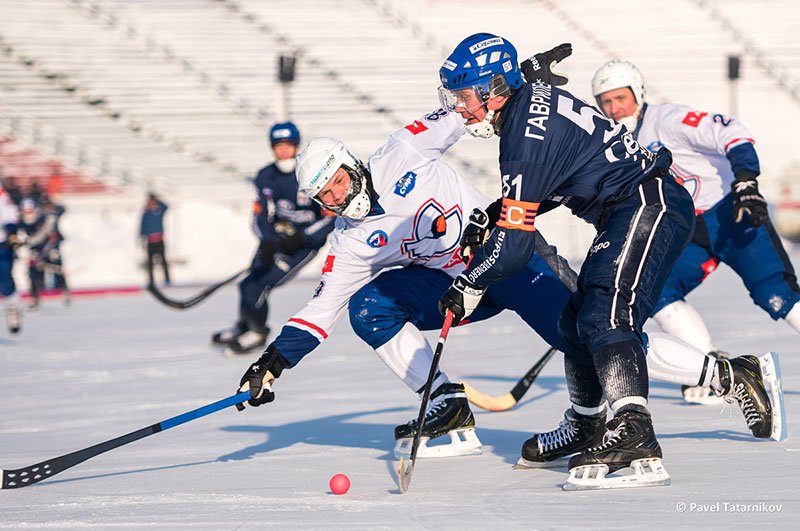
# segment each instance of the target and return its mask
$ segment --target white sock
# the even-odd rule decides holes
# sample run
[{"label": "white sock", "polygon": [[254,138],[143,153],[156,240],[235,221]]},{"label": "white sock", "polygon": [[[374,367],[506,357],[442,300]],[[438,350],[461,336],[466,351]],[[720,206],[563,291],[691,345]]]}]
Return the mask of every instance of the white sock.
[{"label": "white sock", "polygon": [[601,413],[605,415],[607,402],[603,401],[599,406],[595,407],[586,407],[572,404],[572,408],[575,412],[585,416],[600,416]]},{"label": "white sock", "polygon": [[704,321],[696,309],[684,301],[677,301],[665,307],[657,313],[653,317],[665,333],[672,335],[696,347],[703,353],[707,353],[718,350],[711,339],[710,334]]},{"label": "white sock", "polygon": [[800,333],[800,303],[796,303],[786,316],[785,321],[796,330]]},{"label": "white sock", "polygon": [[[406,323],[396,335],[383,345],[376,349],[376,353],[387,366],[415,392],[423,388],[427,380],[433,357],[433,352],[429,344],[420,331],[410,323]],[[432,390],[449,381],[445,373],[441,371],[433,383]]]},{"label": "white sock", "polygon": [[616,412],[624,406],[629,405],[636,405],[641,406],[646,408],[647,404],[647,398],[640,396],[631,396],[627,397],[624,397],[615,401],[615,402],[611,404],[611,408],[613,412]]},{"label": "white sock", "polygon": [[648,334],[647,364],[649,377],[655,380],[692,386],[706,386],[710,384],[713,373],[715,359],[705,354],[690,344],[676,337],[662,333],[654,332]]}]

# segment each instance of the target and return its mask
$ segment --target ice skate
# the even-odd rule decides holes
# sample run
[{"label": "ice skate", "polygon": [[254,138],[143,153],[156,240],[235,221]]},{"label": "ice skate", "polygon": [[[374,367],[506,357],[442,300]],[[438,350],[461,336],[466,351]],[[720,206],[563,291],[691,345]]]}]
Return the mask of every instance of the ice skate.
[{"label": "ice skate", "polygon": [[567,466],[568,457],[587,448],[601,444],[603,436],[606,432],[605,419],[605,414],[597,416],[587,416],[579,414],[571,408],[564,413],[564,418],[556,429],[545,433],[537,433],[523,443],[519,461],[514,465],[514,469],[551,468]]},{"label": "ice skate", "polygon": [[233,356],[260,352],[265,347],[268,335],[268,331],[262,333],[252,330],[248,330],[237,337],[228,343],[224,354],[227,356]]},{"label": "ice skate", "polygon": [[[569,462],[570,475],[562,489],[567,490],[585,490],[657,486],[665,486],[670,484],[670,477],[661,461],[662,453],[653,429],[651,418],[648,414],[634,411],[622,411],[607,424],[608,431],[604,436],[602,444],[587,449],[571,458]],[[630,467],[632,473],[606,476]]]},{"label": "ice skate", "polygon": [[[716,362],[723,365],[719,368],[719,374],[721,390],[716,391],[728,402],[737,402],[751,431],[756,438],[772,438],[774,413],[762,375],[760,359],[755,356],[748,355]],[[774,361],[778,357],[771,355],[774,368]]]},{"label": "ice skate", "polygon": [[[463,384],[457,383],[445,383],[432,392],[430,403],[424,419],[423,428],[417,454],[417,458],[448,457],[481,454],[482,446],[475,432],[474,417],[470,409]],[[397,459],[409,458],[417,423],[416,418],[395,428],[396,445],[393,453]],[[448,434],[450,443],[432,445],[427,444],[433,440]]]},{"label": "ice skate", "polygon": [[213,334],[211,339],[212,343],[217,345],[226,346],[232,341],[236,339],[247,331],[247,327],[240,323],[236,323],[231,327],[218,331]]},{"label": "ice skate", "polygon": [[769,391],[771,400],[772,410],[772,425],[771,438],[777,441],[785,440],[788,434],[788,427],[785,413],[780,362],[776,353],[769,353],[758,358],[763,377],[764,382]]},{"label": "ice skate", "polygon": [[724,403],[724,399],[716,394],[714,392],[710,387],[692,386],[682,385],[681,389],[684,401],[690,404],[703,405],[720,405]]},{"label": "ice skate", "polygon": [[10,334],[15,335],[19,333],[21,328],[21,321],[19,309],[15,306],[8,306],[6,309],[6,320],[8,329]]},{"label": "ice skate", "polygon": [[[681,385],[681,390],[684,399],[687,403],[701,405],[723,405],[724,399],[716,394],[710,387]],[[729,359],[729,353],[722,351],[712,351],[707,354],[717,359]]]}]

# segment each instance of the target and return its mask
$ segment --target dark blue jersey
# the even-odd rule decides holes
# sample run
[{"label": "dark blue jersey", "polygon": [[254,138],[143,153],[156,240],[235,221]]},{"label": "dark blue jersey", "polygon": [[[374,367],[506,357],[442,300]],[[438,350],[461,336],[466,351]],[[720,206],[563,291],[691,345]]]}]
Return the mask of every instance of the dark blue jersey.
[{"label": "dark blue jersey", "polygon": [[616,200],[629,196],[646,177],[645,170],[654,158],[652,154],[641,148],[623,126],[605,117],[597,109],[562,89],[539,83],[525,85],[508,100],[500,115],[500,166],[503,198],[500,221],[485,247],[474,256],[465,273],[471,282],[484,286],[515,273],[526,264],[533,249],[534,222],[537,215],[563,203],[577,216],[596,225],[603,208]]},{"label": "dark blue jersey", "polygon": [[334,225],[334,217],[324,215],[320,206],[298,190],[298,185],[295,173],[282,173],[275,164],[270,164],[259,171],[254,181],[257,194],[257,202],[254,209],[253,228],[258,237],[263,241],[278,242],[282,236],[276,230],[276,223],[283,222],[291,224],[295,228],[305,232],[306,247],[317,248],[322,246]]}]

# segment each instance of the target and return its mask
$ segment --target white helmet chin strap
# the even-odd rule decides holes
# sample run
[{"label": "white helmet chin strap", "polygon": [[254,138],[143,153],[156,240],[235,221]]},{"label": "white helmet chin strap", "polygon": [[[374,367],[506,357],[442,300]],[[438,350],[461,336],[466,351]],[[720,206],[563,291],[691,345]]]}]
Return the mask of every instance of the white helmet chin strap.
[{"label": "white helmet chin strap", "polygon": [[466,125],[467,130],[473,137],[489,139],[496,133],[492,122],[495,114],[494,110],[488,110],[486,116],[482,121],[472,124]]}]

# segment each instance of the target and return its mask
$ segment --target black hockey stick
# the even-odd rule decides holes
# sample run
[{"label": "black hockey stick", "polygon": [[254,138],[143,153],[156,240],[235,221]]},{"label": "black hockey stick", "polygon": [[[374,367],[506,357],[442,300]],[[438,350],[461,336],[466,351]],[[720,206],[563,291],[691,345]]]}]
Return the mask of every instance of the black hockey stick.
[{"label": "black hockey stick", "polygon": [[147,288],[150,293],[159,301],[172,308],[183,310],[188,309],[200,303],[220,288],[232,282],[238,278],[243,274],[250,271],[250,266],[223,280],[205,288],[201,291],[188,299],[182,301],[171,299],[165,295],[156,287],[154,283],[150,283]]},{"label": "black hockey stick", "polygon": [[402,493],[407,492],[411,479],[420,442],[423,425],[429,399],[443,349],[455,315],[449,309],[446,313],[445,320],[437,343],[428,377],[425,386],[416,425],[417,427],[413,439],[408,468],[404,466],[404,459],[401,457],[398,468],[398,474],[400,482],[400,489]]},{"label": "black hockey stick", "polygon": [[514,407],[521,399],[530,388],[544,367],[557,351],[554,347],[550,347],[546,352],[528,371],[515,385],[510,392],[497,396],[489,395],[477,389],[466,382],[462,382],[466,391],[467,397],[471,403],[485,410],[494,412],[501,411],[506,411]]},{"label": "black hockey stick", "polygon": [[28,486],[48,478],[65,470],[103,453],[176,426],[207,415],[250,399],[250,391],[245,391],[216,402],[207,405],[113,439],[67,454],[32,465],[18,469],[10,470],[0,470],[2,474],[2,489],[10,489]]}]

